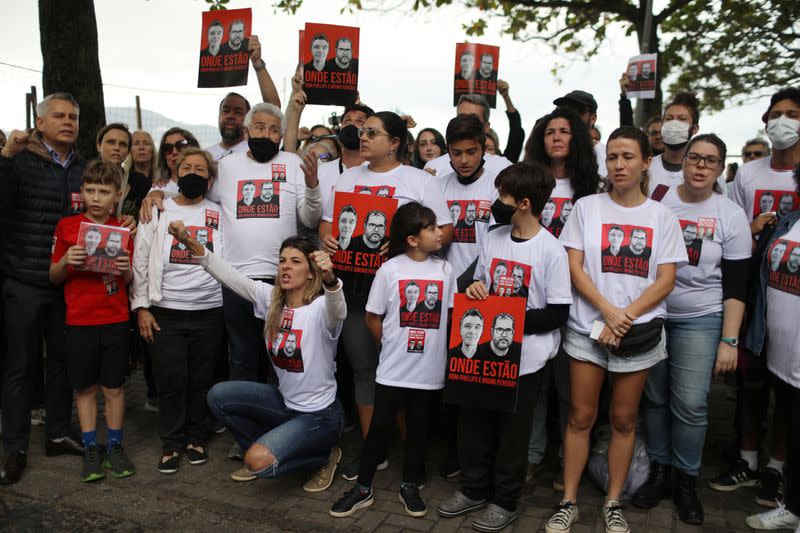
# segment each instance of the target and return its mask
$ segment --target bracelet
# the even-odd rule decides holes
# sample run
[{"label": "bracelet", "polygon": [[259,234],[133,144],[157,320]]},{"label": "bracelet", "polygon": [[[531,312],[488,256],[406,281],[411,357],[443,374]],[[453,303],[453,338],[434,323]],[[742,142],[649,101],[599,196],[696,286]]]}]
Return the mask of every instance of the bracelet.
[{"label": "bracelet", "polygon": [[338,278],[335,277],[333,281],[329,283],[323,280],[323,285],[327,288],[332,288],[337,287],[339,282]]},{"label": "bracelet", "polygon": [[265,61],[262,59],[260,59],[260,66],[253,65],[255,70],[258,72],[266,69]]}]

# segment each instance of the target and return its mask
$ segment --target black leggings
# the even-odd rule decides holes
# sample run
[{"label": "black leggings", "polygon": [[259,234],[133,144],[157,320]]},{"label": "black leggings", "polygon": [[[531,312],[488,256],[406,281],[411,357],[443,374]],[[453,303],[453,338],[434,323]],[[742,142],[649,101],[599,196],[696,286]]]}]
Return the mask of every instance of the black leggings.
[{"label": "black leggings", "polygon": [[787,405],[789,431],[787,447],[787,464],[785,470],[787,489],[785,493],[784,502],[787,508],[796,515],[800,516],[800,390],[776,377],[773,379],[776,398],[776,404]]}]

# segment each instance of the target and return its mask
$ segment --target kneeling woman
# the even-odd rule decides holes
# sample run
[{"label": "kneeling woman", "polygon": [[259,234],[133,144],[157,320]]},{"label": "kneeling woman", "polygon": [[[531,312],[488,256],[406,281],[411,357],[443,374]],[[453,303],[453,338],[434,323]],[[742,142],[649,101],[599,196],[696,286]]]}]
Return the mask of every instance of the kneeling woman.
[{"label": "kneeling woman", "polygon": [[329,255],[315,249],[313,242],[304,237],[291,237],[282,243],[279,256],[278,283],[274,286],[252,280],[232,268],[189,236],[182,224],[174,222],[169,231],[181,242],[188,246],[204,268],[223,285],[254,304],[254,314],[265,321],[265,338],[268,352],[279,381],[278,386],[244,381],[219,382],[208,393],[208,404],[216,418],[229,429],[245,453],[246,471],[236,471],[232,477],[238,481],[276,477],[297,469],[320,470],[303,488],[308,492],[324,491],[331,482],[342,451],[335,446],[342,433],[344,420],[342,407],[336,399],[335,350],[346,312],[346,305],[339,280],[334,276]]}]

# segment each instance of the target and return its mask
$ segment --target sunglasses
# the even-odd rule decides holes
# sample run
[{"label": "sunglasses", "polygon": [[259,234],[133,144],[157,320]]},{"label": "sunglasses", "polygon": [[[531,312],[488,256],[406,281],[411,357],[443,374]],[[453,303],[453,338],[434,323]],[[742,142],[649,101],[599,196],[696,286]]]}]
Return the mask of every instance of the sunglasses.
[{"label": "sunglasses", "polygon": [[323,162],[327,162],[331,161],[335,158],[333,154],[329,153],[323,153],[318,156],[318,160]]},{"label": "sunglasses", "polygon": [[393,137],[389,133],[380,131],[376,128],[372,127],[361,127],[358,131],[359,137],[366,135],[367,139],[373,139],[379,135],[384,135],[389,137]]},{"label": "sunglasses", "polygon": [[318,135],[320,136],[313,135],[309,137],[308,136],[307,142],[310,143],[314,143],[319,142],[319,141],[328,139],[333,140],[338,140],[338,136],[334,134],[331,134],[327,135]]},{"label": "sunglasses", "polygon": [[167,143],[163,145],[163,151],[165,154],[169,154],[173,152],[173,150],[181,151],[185,148],[189,146],[197,146],[197,143],[186,139],[184,139],[174,143]]},{"label": "sunglasses", "polygon": [[765,156],[766,155],[764,151],[760,151],[756,150],[757,151],[743,151],[743,156],[746,157],[755,157],[760,158]]}]

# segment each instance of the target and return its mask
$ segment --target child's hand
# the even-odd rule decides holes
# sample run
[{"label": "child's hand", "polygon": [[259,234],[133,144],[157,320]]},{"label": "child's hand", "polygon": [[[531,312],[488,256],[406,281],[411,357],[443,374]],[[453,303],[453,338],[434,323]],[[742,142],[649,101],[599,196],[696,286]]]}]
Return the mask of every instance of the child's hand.
[{"label": "child's hand", "polygon": [[489,293],[483,281],[475,281],[466,289],[465,293],[469,299],[476,300],[484,300],[488,298]]},{"label": "child's hand", "polygon": [[121,254],[116,258],[116,268],[122,275],[130,271],[131,265],[130,252],[127,250],[123,250]]},{"label": "child's hand", "polygon": [[330,234],[321,239],[323,249],[328,255],[333,256],[339,248],[339,243],[337,239]]},{"label": "child's hand", "polygon": [[65,255],[67,264],[74,267],[83,265],[83,264],[88,256],[86,252],[84,247],[76,245],[70,247],[67,251]]},{"label": "child's hand", "polygon": [[181,221],[174,221],[169,224],[168,229],[169,234],[174,236],[179,242],[186,245],[189,241],[190,235],[183,222]]}]

